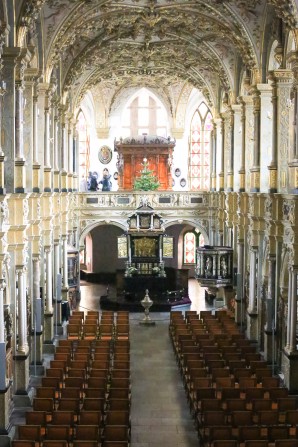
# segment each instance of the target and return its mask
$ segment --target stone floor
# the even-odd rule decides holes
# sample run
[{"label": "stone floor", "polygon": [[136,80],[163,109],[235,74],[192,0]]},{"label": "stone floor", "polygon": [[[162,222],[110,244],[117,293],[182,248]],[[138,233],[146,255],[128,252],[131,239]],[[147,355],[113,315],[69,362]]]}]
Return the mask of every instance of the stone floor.
[{"label": "stone floor", "polygon": [[[151,319],[155,321],[155,326],[145,327],[139,324],[145,316],[141,313],[130,313],[131,331],[130,335],[131,345],[131,377],[132,395],[131,418],[131,447],[192,447],[199,447],[199,442],[193,420],[190,414],[182,382],[176,362],[168,331],[170,313],[150,313]],[[107,285],[81,283],[81,298],[78,308],[85,310],[99,310],[99,297],[106,291]],[[190,309],[198,311],[207,308],[203,291],[195,280],[189,280],[189,295],[193,303],[183,310]],[[12,424],[18,424],[24,423],[24,414],[28,407],[14,409],[12,416]],[[34,392],[34,386],[39,384],[40,379],[32,376],[30,383]],[[50,356],[45,356],[45,363],[49,362]],[[13,429],[10,435],[13,436]]]}]

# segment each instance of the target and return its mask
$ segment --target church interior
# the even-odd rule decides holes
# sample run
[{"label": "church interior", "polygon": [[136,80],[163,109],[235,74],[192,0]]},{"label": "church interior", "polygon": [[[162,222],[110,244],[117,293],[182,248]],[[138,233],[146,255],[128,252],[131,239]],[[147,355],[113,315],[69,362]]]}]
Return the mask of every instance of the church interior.
[{"label": "church interior", "polygon": [[[171,314],[165,336],[170,337],[197,427],[196,441],[182,446],[235,447],[296,447],[298,436],[298,344],[297,315],[298,273],[298,153],[298,0],[0,0],[0,401],[0,446],[27,447],[84,447],[124,447],[152,447],[162,444],[109,438],[106,423],[102,437],[89,438],[86,432],[100,423],[90,412],[79,439],[79,422],[63,433],[50,435],[54,418],[44,429],[40,418],[26,424],[38,430],[12,438],[14,411],[34,404],[31,392],[33,375],[46,378],[49,359],[57,366],[71,345],[83,350],[84,340],[93,340],[92,359],[109,339],[109,354],[115,369],[120,348],[129,352],[129,333],[119,331],[129,323],[131,305],[137,302],[146,311],[153,303],[144,297],[147,287],[154,302],[164,302],[157,312]],[[232,423],[222,396],[224,387],[239,389],[245,375],[247,388],[265,389],[265,382],[278,389],[270,407],[262,407],[262,411],[279,413],[279,398],[291,401],[280,418],[262,423],[255,412],[252,425],[261,430],[259,444],[253,443],[259,432],[243,435],[237,427],[249,422]],[[179,331],[194,341],[202,361],[207,362],[201,338],[213,339],[209,351],[228,376],[218,382],[207,363],[196,367],[205,371],[197,388],[210,389],[201,399],[191,380]],[[81,284],[104,284],[106,303],[114,292],[113,308],[94,310],[93,320],[100,319],[95,333],[76,332],[75,316],[85,322],[89,310],[80,314]],[[191,311],[183,313],[176,305],[178,300],[187,298],[190,278],[202,289],[213,311],[196,312],[197,327],[192,326]],[[221,348],[220,361],[214,353],[223,346],[223,340],[239,353],[246,343],[252,364],[259,361],[261,380],[247,358],[232,358],[230,362],[246,363],[241,380],[228,363],[229,353]],[[214,421],[207,424],[207,413],[217,411],[217,425],[231,424],[231,429],[212,439]],[[47,393],[51,380],[44,380],[39,398],[55,401],[63,394],[58,386],[51,399]],[[62,389],[71,381],[69,364],[64,371]],[[112,312],[114,334],[103,331]],[[137,342],[142,341],[144,327],[134,327]],[[76,400],[81,402],[90,395],[81,389]],[[148,339],[148,350],[159,349],[158,343]],[[268,401],[272,398],[256,393],[254,399]],[[203,400],[214,400],[211,406],[204,412]],[[241,411],[252,412],[251,401]],[[64,394],[74,400],[75,390]],[[91,311],[86,325],[91,332]],[[90,377],[90,364],[85,372]]]}]

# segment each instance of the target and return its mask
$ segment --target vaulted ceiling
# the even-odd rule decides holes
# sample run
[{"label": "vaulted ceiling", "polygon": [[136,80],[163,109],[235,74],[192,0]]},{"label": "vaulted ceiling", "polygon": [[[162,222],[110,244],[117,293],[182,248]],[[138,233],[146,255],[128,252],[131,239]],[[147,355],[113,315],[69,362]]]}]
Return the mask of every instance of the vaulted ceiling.
[{"label": "vaulted ceiling", "polygon": [[26,0],[20,14],[31,29],[31,38],[36,37],[37,27],[32,18],[34,9],[40,8],[40,25],[43,31],[45,53],[44,62],[47,67],[58,67],[64,89],[75,89],[82,96],[87,89],[100,85],[103,89],[112,88],[113,92],[136,86],[146,86],[161,90],[178,83],[187,83],[201,90],[214,104],[219,91],[236,91],[241,70],[253,71],[260,68],[264,54],[263,39],[279,39],[281,31],[281,23],[291,29],[297,27],[297,4],[295,0],[120,0]]}]

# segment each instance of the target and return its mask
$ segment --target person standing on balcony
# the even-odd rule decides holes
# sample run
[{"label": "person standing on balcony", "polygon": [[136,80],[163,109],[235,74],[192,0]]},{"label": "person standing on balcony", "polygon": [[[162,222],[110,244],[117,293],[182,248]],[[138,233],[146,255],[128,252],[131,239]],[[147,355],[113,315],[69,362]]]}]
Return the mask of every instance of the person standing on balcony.
[{"label": "person standing on balcony", "polygon": [[104,168],[103,173],[103,177],[98,183],[98,184],[102,184],[102,191],[111,191],[112,183],[110,179],[111,179],[111,175],[109,174],[109,170],[106,168]]}]

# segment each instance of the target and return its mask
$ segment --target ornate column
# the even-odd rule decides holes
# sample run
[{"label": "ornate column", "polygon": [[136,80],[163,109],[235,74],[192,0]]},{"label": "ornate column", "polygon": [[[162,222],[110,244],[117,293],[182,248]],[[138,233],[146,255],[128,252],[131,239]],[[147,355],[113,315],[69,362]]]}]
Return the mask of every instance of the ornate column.
[{"label": "ornate column", "polygon": [[66,132],[65,111],[63,107],[61,107],[61,146],[60,144],[61,150],[61,190],[62,192],[66,192],[68,191],[67,186],[67,155],[66,150],[67,146],[66,143],[66,137],[67,133]]},{"label": "ornate column", "polygon": [[240,148],[241,146],[240,157],[240,165],[238,173],[239,175],[239,192],[243,192],[246,190],[245,185],[245,177],[246,173],[245,166],[246,142],[246,104],[242,97],[238,99],[238,100],[241,105],[241,125],[239,128],[239,132],[241,136],[241,141]]},{"label": "ornate column", "polygon": [[52,271],[52,246],[45,246],[44,250],[46,261],[46,307],[44,317],[45,326],[44,327],[44,352],[48,353],[52,353],[56,350],[53,344],[54,333],[53,308],[53,304]]},{"label": "ornate column", "polygon": [[26,161],[24,153],[24,113],[25,101],[23,93],[25,88],[24,81],[24,71],[26,66],[26,62],[25,58],[27,55],[27,50],[21,50],[21,54],[17,61],[16,70],[15,95],[16,104],[15,107],[15,164],[14,187],[14,191],[17,193],[24,193],[26,186],[26,180],[25,161]]},{"label": "ornate column", "polygon": [[251,180],[251,185],[250,192],[260,192],[260,92],[255,88],[253,95],[253,103],[254,125],[254,138],[253,159],[252,166],[250,170]]},{"label": "ornate column", "polygon": [[278,156],[277,145],[277,131],[278,127],[277,120],[277,89],[275,80],[273,72],[270,72],[268,78],[271,82],[272,92],[271,103],[272,101],[272,118],[271,122],[272,136],[271,161],[268,167],[269,173],[269,188],[268,193],[275,193],[278,191],[277,172],[278,174],[277,160]]},{"label": "ornate column", "polygon": [[15,129],[16,106],[15,93],[16,67],[16,61],[21,52],[21,48],[13,48],[3,47],[3,79],[5,79],[6,94],[4,98],[3,105],[2,130],[3,133],[2,138],[2,148],[5,155],[5,170],[4,187],[8,193],[14,193],[14,180],[15,176],[14,173],[16,136]]},{"label": "ornate column", "polygon": [[18,290],[17,293],[17,306],[18,310],[17,327],[17,334],[18,334],[16,351],[14,356],[15,362],[15,371],[14,382],[15,394],[13,398],[15,407],[30,405],[30,399],[28,395],[29,377],[29,352],[27,336],[27,308],[26,285],[26,267],[21,265],[17,265],[16,270]]},{"label": "ornate column", "polygon": [[249,249],[250,260],[250,264],[249,289],[249,299],[247,313],[247,337],[251,340],[257,340],[258,334],[258,330],[257,323],[258,319],[257,308],[257,283],[258,267],[257,265],[258,259],[257,255],[258,251],[258,235],[256,231],[251,231],[251,243]]},{"label": "ornate column", "polygon": [[227,191],[231,192],[232,191],[234,190],[234,126],[235,120],[234,113],[234,107],[233,105],[231,109],[229,112],[229,117],[227,117],[226,125],[228,126],[228,132],[227,139],[228,137],[227,146],[227,152],[228,156],[227,165]]},{"label": "ornate column", "polygon": [[73,128],[72,117],[73,116],[69,115],[68,120],[67,140],[67,144],[68,164],[68,192],[72,192],[73,188],[72,181],[73,183],[73,133],[72,135]]},{"label": "ornate column", "polygon": [[216,124],[217,123],[213,122],[213,129],[211,132],[211,146],[210,150],[211,156],[211,191],[216,191],[216,155],[217,149],[216,151],[217,146],[216,129]]},{"label": "ornate column", "polygon": [[44,119],[44,192],[51,192],[52,188],[51,181],[51,170],[50,147],[50,92],[48,88],[45,96]]},{"label": "ornate column", "polygon": [[274,319],[275,311],[275,291],[276,283],[275,285],[276,271],[276,258],[274,255],[270,255],[268,261],[269,265],[268,278],[268,293],[266,301],[266,320],[264,340],[264,356],[267,361],[272,363],[276,362],[272,351],[273,347],[273,337],[275,329],[275,323]]},{"label": "ornate column", "polygon": [[0,141],[0,195],[2,195],[6,193],[5,189],[4,184],[5,186],[4,165],[4,159],[5,155],[3,151],[2,143],[3,125],[2,126],[3,121],[2,116],[3,118],[3,104],[4,96],[6,93],[6,83],[3,81],[1,81],[0,88],[0,136],[1,134]]},{"label": "ornate column", "polygon": [[288,161],[290,156],[290,139],[289,135],[290,125],[290,110],[292,106],[290,99],[290,95],[293,82],[293,72],[290,70],[282,70],[281,69],[273,71],[276,84],[277,108],[277,146],[278,168],[278,178],[277,176],[278,192],[286,193],[290,190],[290,178],[294,178],[294,172],[296,168],[294,162],[294,166]]},{"label": "ornate column", "polygon": [[78,175],[79,171],[79,162],[78,147],[79,137],[77,129],[77,124],[76,121],[73,125],[73,148],[74,146],[73,153],[73,158],[74,156],[73,163],[73,191],[79,191]]},{"label": "ornate column", "polygon": [[[260,93],[260,147],[262,151],[262,155],[260,158],[260,173],[263,173],[260,177],[260,191],[265,192],[270,191],[270,174],[272,177],[273,171],[270,167],[272,160],[270,153],[272,153],[272,108],[272,86],[268,84],[257,84],[257,87]],[[268,168],[269,170],[269,172],[266,172]],[[270,163],[269,168],[268,166],[269,162]]]},{"label": "ornate column", "polygon": [[223,117],[222,118],[220,123],[221,135],[221,142],[220,155],[221,153],[220,159],[221,161],[219,175],[218,173],[219,181],[219,191],[224,191],[224,173],[225,161],[224,157],[225,149],[225,121]]},{"label": "ornate column", "polygon": [[39,160],[38,136],[38,116],[39,112],[38,105],[38,88],[37,86],[38,84],[36,80],[34,87],[33,100],[32,133],[33,133],[32,138],[33,138],[32,145],[33,168],[32,185],[32,191],[36,193],[40,193],[40,170],[41,166]]},{"label": "ornate column", "polygon": [[293,126],[290,126],[290,147],[293,148],[290,155],[290,160],[289,164],[290,170],[290,191],[295,194],[298,194],[298,51],[290,53],[289,62],[293,71],[294,79],[291,97],[288,100],[288,105],[290,109],[291,116],[291,120],[290,124],[293,123]]},{"label": "ornate column", "polygon": [[54,187],[54,192],[59,192],[60,190],[60,174],[59,151],[59,109],[58,107],[59,103],[59,99],[55,97],[55,101],[53,101],[53,108],[54,113],[53,124],[53,144],[54,158],[53,156],[54,162],[54,181],[53,179]]},{"label": "ornate column", "polygon": [[34,331],[31,349],[32,350],[31,355],[32,362],[31,365],[31,373],[35,375],[44,375],[43,358],[42,340],[43,330],[42,299],[40,296],[40,255],[38,254],[32,256],[32,273],[33,281],[32,279],[33,288],[32,286],[34,321]]},{"label": "ornate column", "polygon": [[63,301],[68,301],[68,265],[67,246],[67,235],[62,235],[63,251],[62,268],[63,272],[62,281],[62,285]]}]

